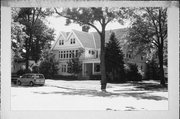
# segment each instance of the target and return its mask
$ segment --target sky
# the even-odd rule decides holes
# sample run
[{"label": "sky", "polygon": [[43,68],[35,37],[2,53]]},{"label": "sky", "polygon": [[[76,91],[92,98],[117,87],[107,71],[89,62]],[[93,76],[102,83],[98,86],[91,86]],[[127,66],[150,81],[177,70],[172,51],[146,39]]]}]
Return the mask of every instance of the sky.
[{"label": "sky", "polygon": [[[82,28],[77,24],[75,24],[73,23],[67,26],[65,25],[66,21],[66,19],[62,17],[55,17],[51,16],[53,17],[49,17],[47,18],[48,24],[48,26],[55,29],[55,37],[56,39],[60,31],[68,32],[72,30],[73,29],[77,30],[82,31]],[[124,25],[119,24],[118,22],[114,22],[110,23],[106,26],[106,30],[110,30],[122,28],[125,28],[129,26],[129,22],[127,21],[128,22]],[[93,32],[96,31],[94,28],[90,28],[89,32]],[[100,25],[96,24],[97,27],[100,28]]]}]

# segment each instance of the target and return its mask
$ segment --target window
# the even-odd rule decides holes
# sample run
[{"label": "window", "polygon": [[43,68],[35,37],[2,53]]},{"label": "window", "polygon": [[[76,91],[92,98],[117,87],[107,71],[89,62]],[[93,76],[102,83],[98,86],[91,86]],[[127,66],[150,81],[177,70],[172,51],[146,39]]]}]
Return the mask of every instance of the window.
[{"label": "window", "polygon": [[70,44],[72,44],[72,39],[70,39]]},{"label": "window", "polygon": [[62,65],[62,72],[66,72],[66,65]]},{"label": "window", "polygon": [[66,56],[67,59],[68,57],[68,55],[69,51],[67,51]]},{"label": "window", "polygon": [[59,45],[64,45],[64,40],[59,40]]},{"label": "window", "polygon": [[95,51],[91,50],[89,50],[89,54],[94,55],[95,53]]},{"label": "window", "polygon": [[70,51],[69,57],[70,59],[72,55],[72,51]]},{"label": "window", "polygon": [[141,60],[143,60],[143,56],[141,56]]},{"label": "window", "polygon": [[70,44],[75,44],[75,38],[71,38],[70,40]]},{"label": "window", "polygon": [[27,78],[27,75],[23,75],[22,78]]},{"label": "window", "polygon": [[94,51],[90,51],[92,52],[92,56],[93,55],[96,53]]},{"label": "window", "polygon": [[78,57],[78,50],[76,50],[76,54],[75,57]]},{"label": "window", "polygon": [[75,52],[76,51],[72,50],[72,58],[76,57],[75,56]]},{"label": "window", "polygon": [[61,51],[61,58],[63,58],[63,51]]},{"label": "window", "polygon": [[94,72],[100,72],[100,64],[99,63],[95,63],[94,66]]},{"label": "window", "polygon": [[98,51],[96,51],[96,58],[98,58]]}]

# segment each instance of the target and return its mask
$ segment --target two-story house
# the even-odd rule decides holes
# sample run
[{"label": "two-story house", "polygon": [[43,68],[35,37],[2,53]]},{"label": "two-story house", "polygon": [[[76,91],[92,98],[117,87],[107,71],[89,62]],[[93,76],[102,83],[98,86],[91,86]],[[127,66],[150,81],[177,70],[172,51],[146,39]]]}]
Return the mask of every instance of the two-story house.
[{"label": "two-story house", "polygon": [[[80,57],[80,61],[82,62],[82,77],[86,77],[87,78],[92,75],[99,74],[100,74],[100,37],[98,33],[96,32],[87,32],[81,31],[73,30],[70,32],[60,32],[59,35],[54,43],[51,48],[51,53],[52,51],[54,55],[55,53],[55,57],[59,62],[59,69],[58,74],[61,75],[73,75],[69,73],[68,72],[68,66],[67,62],[72,58],[72,53],[76,56],[80,49],[84,49],[82,50],[84,51]],[[107,43],[109,40],[111,33],[114,32],[116,36],[120,43],[121,41],[122,49],[122,50],[125,56],[126,62],[124,63],[136,63],[141,70],[144,71],[145,67],[145,58],[141,56],[136,57],[132,58],[125,48],[126,37],[128,33],[128,29],[126,28],[122,29],[120,29],[110,30],[106,31],[106,37],[105,42]]]},{"label": "two-story house", "polygon": [[61,31],[57,39],[53,45],[51,49],[51,51],[55,54],[55,58],[60,62],[59,65],[59,69],[58,74],[61,75],[70,75],[72,74],[68,73],[68,66],[67,62],[73,57],[72,54],[73,53],[75,57],[79,51],[79,50],[83,49],[83,52],[81,56],[80,55],[80,60],[82,63],[82,75],[83,77],[87,77],[91,75],[100,73],[99,67],[100,63],[100,41],[99,43],[98,39],[95,39],[93,33],[84,32],[75,30],[70,31],[72,32],[66,32],[68,33],[62,32]]}]

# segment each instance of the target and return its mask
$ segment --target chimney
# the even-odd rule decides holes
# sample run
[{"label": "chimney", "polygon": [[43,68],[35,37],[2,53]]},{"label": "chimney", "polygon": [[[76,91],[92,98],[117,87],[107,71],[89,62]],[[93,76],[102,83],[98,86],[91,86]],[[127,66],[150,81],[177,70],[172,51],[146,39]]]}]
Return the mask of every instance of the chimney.
[{"label": "chimney", "polygon": [[87,32],[89,31],[90,27],[87,25],[83,25],[82,27],[82,31]]}]

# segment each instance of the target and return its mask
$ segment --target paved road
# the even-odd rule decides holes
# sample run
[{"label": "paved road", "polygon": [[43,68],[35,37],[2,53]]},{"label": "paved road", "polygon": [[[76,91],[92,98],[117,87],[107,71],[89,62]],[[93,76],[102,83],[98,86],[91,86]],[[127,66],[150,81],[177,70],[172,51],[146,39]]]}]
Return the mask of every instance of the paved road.
[{"label": "paved road", "polygon": [[119,84],[107,84],[107,93],[100,92],[100,81],[88,81],[90,80],[82,81],[76,81],[50,80],[46,80],[45,86],[37,86],[33,87],[25,86],[18,86],[12,85],[11,92],[11,109],[14,110],[168,110],[168,94],[167,89],[159,87],[156,82],[145,82],[138,84],[131,83]]}]

